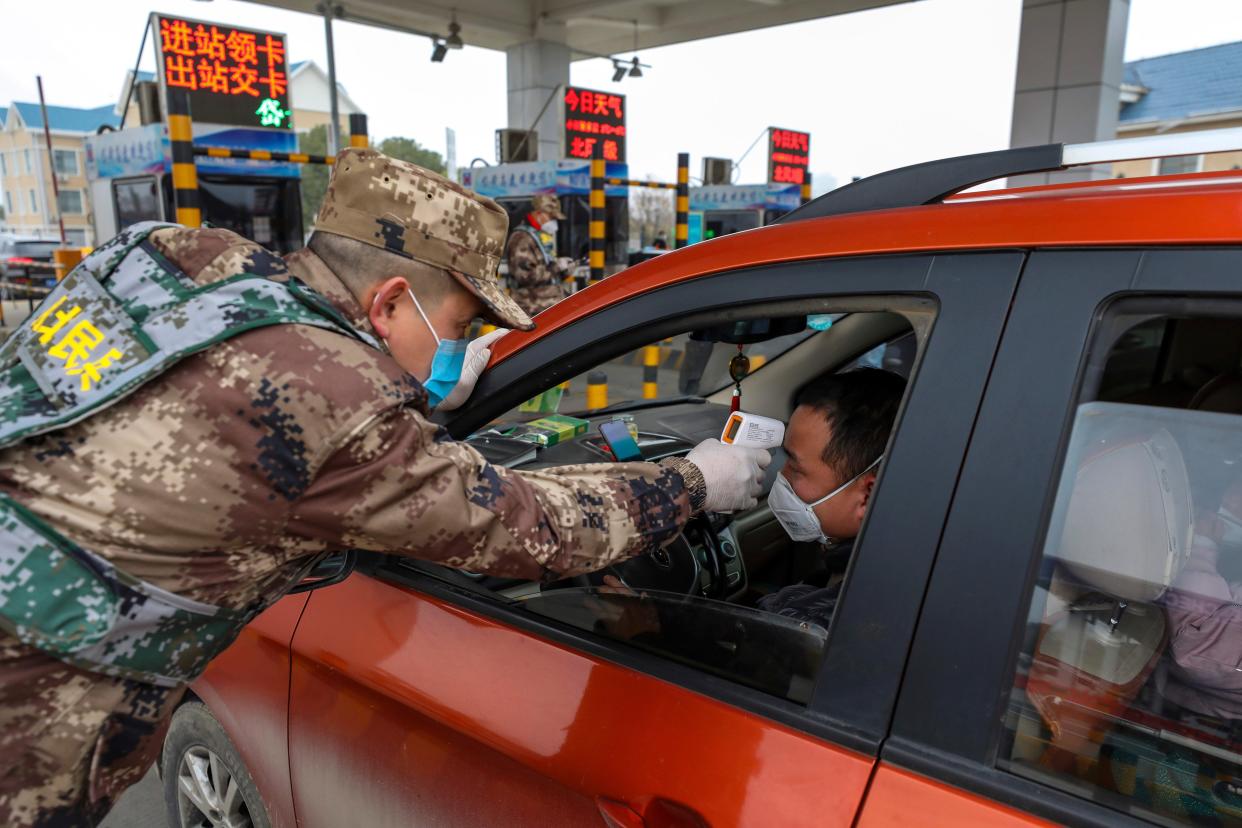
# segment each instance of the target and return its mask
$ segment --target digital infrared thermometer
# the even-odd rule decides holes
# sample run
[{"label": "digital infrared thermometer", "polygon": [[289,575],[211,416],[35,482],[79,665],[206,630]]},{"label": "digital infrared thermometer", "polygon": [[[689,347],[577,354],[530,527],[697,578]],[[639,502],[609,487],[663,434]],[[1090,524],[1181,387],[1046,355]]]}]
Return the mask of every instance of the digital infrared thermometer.
[{"label": "digital infrared thermometer", "polygon": [[745,412],[739,411],[730,414],[720,438],[723,444],[748,448],[772,449],[782,445],[785,428],[785,424],[779,420]]}]

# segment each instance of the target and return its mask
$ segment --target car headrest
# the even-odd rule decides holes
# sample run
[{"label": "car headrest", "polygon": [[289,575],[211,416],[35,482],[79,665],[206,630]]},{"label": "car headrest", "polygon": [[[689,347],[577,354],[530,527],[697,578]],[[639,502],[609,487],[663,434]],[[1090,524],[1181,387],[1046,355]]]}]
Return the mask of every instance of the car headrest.
[{"label": "car headrest", "polygon": [[1242,376],[1237,371],[1218,375],[1201,387],[1191,400],[1188,407],[1197,410],[1234,414],[1242,414]]},{"label": "car headrest", "polygon": [[1076,473],[1065,516],[1057,557],[1075,577],[1095,588],[1122,600],[1148,602],[1159,598],[1177,576],[1189,553],[1192,513],[1189,479],[1181,451],[1171,434],[1162,427],[1146,436],[1108,441],[1085,456]]}]

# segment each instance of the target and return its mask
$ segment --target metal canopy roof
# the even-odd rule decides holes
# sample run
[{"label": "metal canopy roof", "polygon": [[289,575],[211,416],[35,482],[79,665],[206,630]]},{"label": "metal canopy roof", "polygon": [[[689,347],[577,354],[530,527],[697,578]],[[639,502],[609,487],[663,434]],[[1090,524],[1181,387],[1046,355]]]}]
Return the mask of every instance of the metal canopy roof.
[{"label": "metal canopy roof", "polygon": [[[639,49],[654,47],[887,6],[911,0],[650,0],[442,0],[433,3],[422,0],[343,0],[337,4],[340,19],[425,35],[446,35],[453,16],[461,26],[461,38],[470,45],[502,50],[526,41],[538,39],[568,44],[575,59],[634,52],[636,20]],[[320,0],[249,0],[256,3],[319,15]]]}]

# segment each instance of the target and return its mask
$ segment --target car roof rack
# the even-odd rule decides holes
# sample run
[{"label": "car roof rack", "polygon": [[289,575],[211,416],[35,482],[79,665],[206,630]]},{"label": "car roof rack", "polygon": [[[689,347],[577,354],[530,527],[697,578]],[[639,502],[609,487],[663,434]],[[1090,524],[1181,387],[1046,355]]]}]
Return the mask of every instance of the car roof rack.
[{"label": "car roof rack", "polygon": [[827,193],[782,216],[776,223],[868,211],[935,204],[958,192],[981,183],[1009,176],[1064,170],[1071,167],[1119,161],[1189,155],[1242,149],[1242,127],[1076,144],[1050,144],[1009,149],[936,160],[891,170],[856,181]]}]

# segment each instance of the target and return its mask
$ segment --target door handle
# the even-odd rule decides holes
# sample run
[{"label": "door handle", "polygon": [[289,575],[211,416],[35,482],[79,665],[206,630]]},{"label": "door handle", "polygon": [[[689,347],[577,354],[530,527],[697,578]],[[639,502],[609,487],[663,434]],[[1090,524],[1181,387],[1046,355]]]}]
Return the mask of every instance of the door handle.
[{"label": "door handle", "polygon": [[710,828],[709,823],[693,809],[683,804],[662,798],[657,797],[649,799],[641,814],[627,803],[597,795],[596,802],[607,828]]}]

